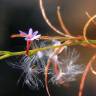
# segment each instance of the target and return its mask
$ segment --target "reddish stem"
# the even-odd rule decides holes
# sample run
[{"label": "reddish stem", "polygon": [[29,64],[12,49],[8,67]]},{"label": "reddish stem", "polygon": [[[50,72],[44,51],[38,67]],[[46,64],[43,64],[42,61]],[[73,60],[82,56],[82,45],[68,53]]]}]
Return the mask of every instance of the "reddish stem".
[{"label": "reddish stem", "polygon": [[29,40],[27,40],[26,50],[26,54],[29,55],[29,50],[31,45],[31,41]]},{"label": "reddish stem", "polygon": [[78,96],[82,96],[83,91],[86,78],[87,75],[89,70],[92,63],[96,58],[96,53],[89,61],[86,67],[82,77],[81,80],[80,85],[79,92]]},{"label": "reddish stem", "polygon": [[57,74],[59,73],[58,64],[54,64],[54,73]]},{"label": "reddish stem", "polygon": [[45,68],[45,84],[46,90],[48,94],[48,96],[50,96],[49,90],[48,87],[48,71],[51,64],[51,63],[50,59],[49,59]]}]

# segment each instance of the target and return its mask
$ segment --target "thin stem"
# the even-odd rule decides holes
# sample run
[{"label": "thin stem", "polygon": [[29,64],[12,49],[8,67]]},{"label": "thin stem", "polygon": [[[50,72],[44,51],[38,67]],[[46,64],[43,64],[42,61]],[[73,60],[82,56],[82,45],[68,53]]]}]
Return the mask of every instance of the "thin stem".
[{"label": "thin stem", "polygon": [[93,74],[96,75],[96,71],[93,69],[92,64],[90,68],[90,69]]},{"label": "thin stem", "polygon": [[55,37],[51,36],[41,36],[40,39],[43,40],[49,40],[47,41],[52,40],[58,40],[62,41],[71,40],[81,40],[83,36],[81,36],[77,37],[79,36],[75,37],[67,35],[66,37],[60,36],[53,36]]},{"label": "thin stem", "polygon": [[67,28],[66,27],[61,16],[60,11],[60,6],[58,6],[57,9],[57,14],[59,22],[61,26],[61,27],[65,33],[65,34],[70,35],[71,35]]},{"label": "thin stem", "polygon": [[85,38],[86,42],[88,42],[92,47],[96,48],[96,45],[92,44],[89,42],[88,41],[88,39],[86,35],[87,35],[87,30],[89,25],[96,17],[96,15],[95,15],[91,17],[87,22],[84,27],[83,32],[84,40]]},{"label": "thin stem", "polygon": [[[88,12],[85,13],[90,20],[91,17]],[[92,21],[95,26],[96,24],[96,23],[93,19]]]},{"label": "thin stem", "polygon": [[10,57],[10,54],[5,54],[7,55],[0,56],[0,60]]},{"label": "thin stem", "polygon": [[65,34],[60,31],[55,27],[54,27],[50,21],[49,20],[45,12],[45,10],[43,4],[43,0],[39,0],[40,9],[43,17],[45,21],[52,30],[53,30],[60,35],[65,36]]},{"label": "thin stem", "polygon": [[45,77],[45,84],[46,90],[48,94],[48,96],[51,96],[49,91],[48,84],[48,71],[50,67],[51,63],[51,61],[52,60],[48,59],[47,64],[45,68],[45,73],[44,71]]},{"label": "thin stem", "polygon": [[[37,53],[38,51],[43,51],[52,48],[54,49],[54,48],[58,48],[63,46],[74,46],[74,45],[82,45],[82,44],[88,44],[91,43],[91,44],[96,44],[96,40],[88,40],[88,42],[85,41],[83,40],[80,41],[77,41],[75,42],[75,40],[72,40],[72,42],[70,44],[65,44],[65,43],[60,45],[57,45],[57,46],[47,46],[48,47],[38,48],[33,50],[29,50],[29,56]],[[21,52],[0,51],[0,53],[2,53],[2,54],[0,54],[0,60],[10,57],[12,57],[12,56],[25,55],[26,54],[26,51],[21,51]],[[3,53],[2,52],[3,52]]]},{"label": "thin stem", "polygon": [[93,56],[89,61],[86,67],[82,77],[81,80],[80,85],[79,92],[78,96],[82,96],[83,92],[84,86],[86,79],[86,77],[90,68],[91,65],[96,58],[96,54],[94,55]]}]

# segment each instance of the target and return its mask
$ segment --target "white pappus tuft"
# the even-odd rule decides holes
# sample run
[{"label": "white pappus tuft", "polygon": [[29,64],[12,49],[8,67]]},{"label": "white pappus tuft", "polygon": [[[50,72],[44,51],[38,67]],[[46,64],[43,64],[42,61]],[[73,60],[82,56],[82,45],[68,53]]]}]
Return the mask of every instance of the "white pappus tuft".
[{"label": "white pappus tuft", "polygon": [[76,50],[71,50],[65,49],[67,50],[63,50],[65,51],[64,54],[63,60],[60,60],[58,66],[58,74],[53,73],[53,77],[51,77],[50,81],[54,84],[63,84],[67,82],[70,82],[76,80],[76,78],[78,75],[83,73],[84,71],[84,66],[82,65],[76,64],[76,62],[79,57],[78,52],[77,54]]},{"label": "white pappus tuft", "polygon": [[[50,49],[43,51],[39,51],[35,54],[31,56],[26,56],[28,55],[23,56],[21,60],[20,59],[20,64],[17,66],[16,64],[17,67],[23,70],[23,74],[22,72],[23,76],[25,73],[24,83],[28,85],[30,87],[39,89],[38,88],[41,86],[43,86],[43,82],[41,81],[40,74],[41,76],[43,72],[44,75],[44,70],[47,63],[48,57],[47,55],[51,49]],[[48,43],[46,42],[47,43],[43,42],[33,42],[31,48],[34,49],[39,47],[43,47],[48,46],[46,44]],[[50,43],[49,44],[50,46]]]},{"label": "white pappus tuft", "polygon": [[[31,56],[30,57],[26,55],[22,57],[21,61],[18,63],[21,63],[17,66],[16,64],[16,67],[18,67],[23,70],[23,71],[22,75],[25,76],[24,80],[24,84],[26,84],[30,87],[39,89],[38,88],[44,85],[43,84],[43,83],[40,77],[40,75],[44,74],[46,65],[48,60],[50,59],[52,64],[51,68],[48,69],[48,73],[46,74],[50,75],[50,80],[48,81],[50,81],[54,84],[63,84],[67,82],[70,82],[76,80],[76,78],[78,75],[83,73],[84,69],[85,68],[81,65],[76,64],[76,62],[79,57],[79,55],[76,50],[69,50],[69,48],[65,46],[63,47],[59,50],[58,49],[60,48],[50,49],[52,48],[47,49],[49,50],[39,51],[35,54]],[[51,42],[45,42],[39,41],[33,42],[31,48],[34,49],[40,47],[38,48],[54,45],[54,46],[56,45],[60,45],[61,43],[59,41],[55,40]],[[55,67],[57,68],[55,71]],[[62,60],[61,58],[62,56]]]},{"label": "white pappus tuft", "polygon": [[[53,52],[53,49],[49,49],[44,51],[38,51],[35,55],[28,57],[30,56],[24,56],[21,60],[21,68],[23,71],[24,74],[25,72],[25,76],[24,83],[26,83],[30,88],[32,86],[34,88],[38,88],[38,87],[43,85],[42,81],[41,81],[39,77],[38,79],[39,74],[43,73],[44,74],[45,67],[47,63],[48,58],[50,58]],[[44,47],[50,45],[60,45],[60,42],[59,41],[55,41],[53,42],[33,42],[32,46],[31,47],[32,49],[40,47]],[[57,55],[53,55],[55,56],[52,56],[54,60],[52,60],[53,62],[58,61],[58,59]],[[50,74],[51,69],[49,69],[49,73],[47,74]]]},{"label": "white pappus tuft", "polygon": [[34,55],[30,57],[28,56],[24,56],[20,62],[21,63],[20,67],[23,71],[23,73],[21,73],[25,76],[24,81],[25,85],[26,84],[31,88],[36,88],[37,90],[40,86],[44,86],[43,85],[42,81],[39,77],[42,72],[42,68],[41,68],[36,65],[35,64],[36,59]]}]

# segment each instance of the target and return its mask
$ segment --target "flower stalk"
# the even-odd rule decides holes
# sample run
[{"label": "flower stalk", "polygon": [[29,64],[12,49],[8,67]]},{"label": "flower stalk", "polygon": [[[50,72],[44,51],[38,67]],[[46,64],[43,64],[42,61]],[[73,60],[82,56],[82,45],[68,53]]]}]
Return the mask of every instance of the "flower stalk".
[{"label": "flower stalk", "polygon": [[[43,48],[37,48],[37,49],[29,50],[29,55],[33,55],[36,54],[38,51],[42,51],[52,48],[54,49],[54,48],[57,48],[63,46],[85,45],[88,44],[89,46],[90,44],[96,44],[96,40],[88,40],[88,42],[86,42],[86,40],[77,41],[75,42],[74,39],[73,42],[71,44],[65,44],[65,43],[60,45],[56,45],[56,46],[47,46],[47,47],[43,47]],[[0,51],[0,60],[5,59],[10,57],[13,57],[13,56],[24,55],[26,54],[26,51],[20,51],[20,52]],[[89,44],[89,43],[91,43]]]}]

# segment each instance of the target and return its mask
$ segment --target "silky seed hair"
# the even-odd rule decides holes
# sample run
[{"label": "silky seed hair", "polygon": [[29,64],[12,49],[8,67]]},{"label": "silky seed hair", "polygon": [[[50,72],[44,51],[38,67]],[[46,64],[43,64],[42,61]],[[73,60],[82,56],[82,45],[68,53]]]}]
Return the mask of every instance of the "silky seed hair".
[{"label": "silky seed hair", "polygon": [[79,56],[78,52],[74,49],[73,50],[66,48],[68,49],[63,50],[66,51],[62,54],[64,54],[64,59],[63,57],[60,61],[59,59],[59,65],[58,63],[59,70],[58,74],[53,73],[53,75],[50,80],[53,84],[63,84],[67,82],[71,82],[76,80],[76,77],[84,72],[84,66],[81,64],[76,64],[77,59],[78,61]]}]

